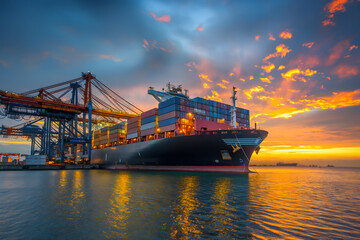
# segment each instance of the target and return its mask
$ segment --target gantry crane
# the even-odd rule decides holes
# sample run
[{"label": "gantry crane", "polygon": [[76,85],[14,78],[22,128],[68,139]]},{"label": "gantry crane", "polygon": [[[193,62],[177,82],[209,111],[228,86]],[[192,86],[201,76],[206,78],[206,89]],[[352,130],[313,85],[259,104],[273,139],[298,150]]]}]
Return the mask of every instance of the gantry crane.
[{"label": "gantry crane", "polygon": [[[121,120],[128,119],[139,115],[143,111],[123,98],[96,78],[91,72],[83,73],[81,77],[71,80],[18,94],[0,90],[0,103],[4,110],[5,116],[15,119],[25,116],[31,116],[36,119],[24,124],[23,128],[7,128],[3,126],[1,129],[0,134],[5,135],[19,135],[31,137],[32,141],[31,150],[31,154],[35,154],[35,147],[40,141],[38,153],[49,156],[55,152],[64,163],[65,150],[65,146],[71,146],[71,154],[76,155],[77,145],[82,145],[82,155],[90,160],[91,156],[92,126],[93,123],[115,123]],[[35,133],[24,132],[25,127],[33,126],[39,122],[43,122],[43,127]]]}]

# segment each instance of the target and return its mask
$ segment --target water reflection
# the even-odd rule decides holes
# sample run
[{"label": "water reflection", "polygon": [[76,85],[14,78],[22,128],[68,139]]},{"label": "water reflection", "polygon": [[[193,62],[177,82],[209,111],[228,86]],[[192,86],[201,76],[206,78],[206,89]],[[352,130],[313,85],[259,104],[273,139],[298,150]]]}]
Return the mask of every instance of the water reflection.
[{"label": "water reflection", "polygon": [[216,232],[218,237],[223,238],[229,235],[230,233],[236,230],[228,227],[231,222],[234,221],[234,214],[235,208],[229,204],[228,199],[230,190],[232,186],[230,178],[219,178],[215,183],[214,193],[211,199],[212,215],[211,213],[213,227],[215,232]]},{"label": "water reflection", "polygon": [[111,195],[109,204],[110,204],[108,212],[106,213],[107,221],[106,221],[110,228],[109,231],[104,231],[105,238],[117,238],[115,239],[124,238],[128,238],[128,219],[130,215],[131,211],[129,210],[130,190],[130,174],[127,172],[122,172],[121,174],[117,174],[115,184],[113,190],[113,194]]},{"label": "water reflection", "polygon": [[173,225],[171,228],[171,238],[176,239],[182,239],[199,238],[201,235],[201,227],[198,223],[196,218],[192,216],[193,212],[199,205],[198,199],[196,198],[196,194],[199,187],[199,178],[196,176],[185,176],[182,180],[180,188],[179,196],[174,206],[173,204],[174,209],[172,215]]}]

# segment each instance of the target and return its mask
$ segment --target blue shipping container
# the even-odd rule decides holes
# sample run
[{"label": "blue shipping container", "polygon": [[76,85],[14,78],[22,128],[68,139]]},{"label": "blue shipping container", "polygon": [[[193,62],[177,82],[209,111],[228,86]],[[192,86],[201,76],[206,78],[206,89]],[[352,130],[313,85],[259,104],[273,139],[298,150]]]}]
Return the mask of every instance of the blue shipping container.
[{"label": "blue shipping container", "polygon": [[159,121],[158,126],[161,127],[169,125],[174,124],[177,122],[178,118],[174,117],[176,118],[172,118],[161,121]]},{"label": "blue shipping container", "polygon": [[141,125],[143,125],[151,122],[155,122],[155,120],[156,116],[154,115],[152,116],[150,116],[146,118],[141,119]]}]

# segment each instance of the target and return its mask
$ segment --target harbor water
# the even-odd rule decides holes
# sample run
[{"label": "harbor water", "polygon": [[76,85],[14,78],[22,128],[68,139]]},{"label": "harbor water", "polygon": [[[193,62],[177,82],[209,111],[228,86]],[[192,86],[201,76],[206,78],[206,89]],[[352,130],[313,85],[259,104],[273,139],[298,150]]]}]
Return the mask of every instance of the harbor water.
[{"label": "harbor water", "polygon": [[236,174],[165,172],[134,172],[101,170],[0,171],[0,239],[189,239],[360,239],[360,168],[312,168],[290,167],[256,167],[256,173],[240,175]]}]

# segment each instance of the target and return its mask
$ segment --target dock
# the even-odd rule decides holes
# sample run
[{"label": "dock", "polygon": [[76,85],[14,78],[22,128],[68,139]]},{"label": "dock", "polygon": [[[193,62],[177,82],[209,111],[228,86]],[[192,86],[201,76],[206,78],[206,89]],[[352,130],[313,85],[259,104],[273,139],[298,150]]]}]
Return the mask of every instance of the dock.
[{"label": "dock", "polygon": [[99,169],[99,165],[95,164],[89,164],[85,165],[0,165],[0,171],[16,171],[35,170],[84,170],[95,169]]}]

